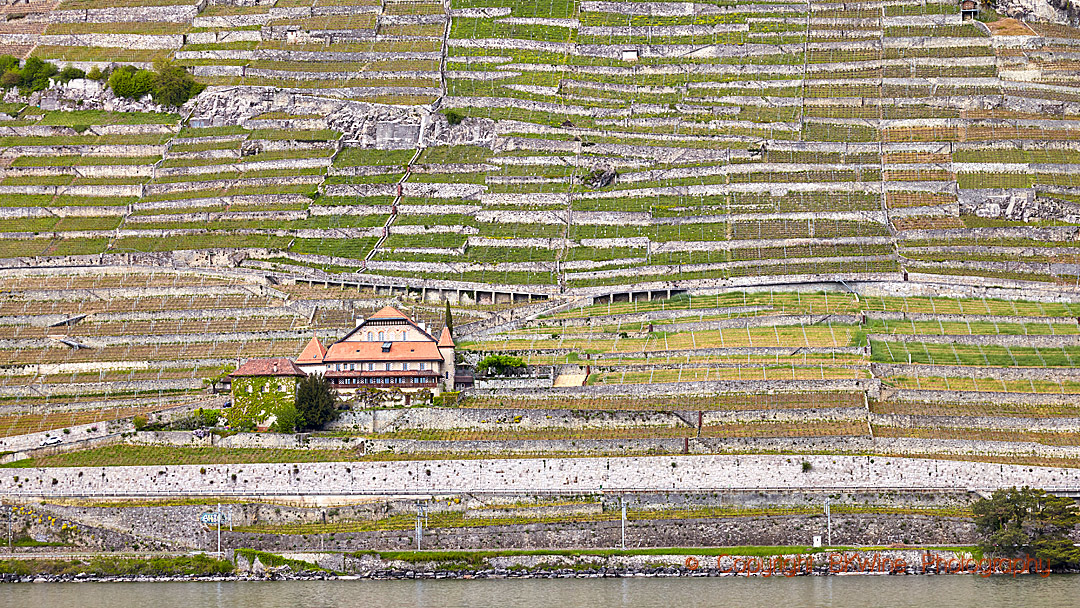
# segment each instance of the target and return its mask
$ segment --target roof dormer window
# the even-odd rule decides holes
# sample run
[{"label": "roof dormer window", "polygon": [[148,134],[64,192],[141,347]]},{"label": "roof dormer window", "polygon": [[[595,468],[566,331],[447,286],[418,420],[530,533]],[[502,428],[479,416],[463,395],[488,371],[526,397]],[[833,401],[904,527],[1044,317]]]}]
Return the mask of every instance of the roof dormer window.
[{"label": "roof dormer window", "polygon": [[392,344],[392,342],[383,342],[382,345],[382,352],[386,353],[390,352]]}]

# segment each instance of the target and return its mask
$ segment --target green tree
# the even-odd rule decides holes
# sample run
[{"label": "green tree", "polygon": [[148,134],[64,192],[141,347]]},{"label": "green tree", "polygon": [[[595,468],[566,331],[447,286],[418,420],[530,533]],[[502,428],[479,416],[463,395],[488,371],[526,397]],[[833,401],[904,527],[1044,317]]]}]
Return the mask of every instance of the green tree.
[{"label": "green tree", "polygon": [[20,72],[21,78],[20,91],[24,94],[37,91],[41,91],[47,88],[52,77],[58,74],[59,70],[56,65],[42,60],[36,57],[31,57],[26,59]]},{"label": "green tree", "polygon": [[445,325],[452,335],[453,331],[453,320],[449,302],[448,299],[445,303],[445,315],[444,321]]},{"label": "green tree", "polygon": [[522,358],[514,356],[499,354],[490,354],[483,358],[476,367],[478,373],[485,374],[490,371],[496,375],[503,375],[512,369],[524,367],[524,362]]},{"label": "green tree", "polygon": [[0,72],[5,72],[13,70],[18,71],[20,64],[20,60],[12,55],[0,55]]},{"label": "green tree", "polygon": [[63,83],[67,83],[75,79],[86,78],[86,73],[82,70],[72,66],[68,66],[59,72],[57,80]]},{"label": "green tree", "polygon": [[972,507],[977,534],[980,540],[980,546],[987,552],[1012,557],[1028,555],[1042,560],[1054,568],[1080,563],[1080,548],[1075,547],[1068,536],[1080,521],[1080,514],[1074,501],[1069,498],[1059,497],[1026,486],[1022,488],[998,489],[989,498],[976,501]]},{"label": "green tree", "polygon": [[206,88],[201,84],[196,82],[190,73],[182,67],[164,60],[159,60],[154,63],[156,74],[152,90],[153,99],[157,103],[169,106],[180,106]]},{"label": "green tree", "polygon": [[319,428],[337,417],[336,399],[329,383],[322,374],[312,374],[300,380],[297,386],[296,397],[296,409],[300,420],[296,424],[297,429],[310,428]]},{"label": "green tree", "polygon": [[205,378],[202,379],[204,386],[210,386],[212,394],[217,394],[218,385],[226,380],[233,369],[224,369],[219,371],[216,375]]},{"label": "green tree", "polygon": [[0,87],[7,89],[19,86],[22,81],[21,73],[16,69],[9,69],[0,74]]},{"label": "green tree", "polygon": [[155,74],[147,70],[138,69],[130,65],[125,65],[115,70],[109,78],[108,85],[115,95],[126,98],[138,99],[151,92],[155,81]]}]

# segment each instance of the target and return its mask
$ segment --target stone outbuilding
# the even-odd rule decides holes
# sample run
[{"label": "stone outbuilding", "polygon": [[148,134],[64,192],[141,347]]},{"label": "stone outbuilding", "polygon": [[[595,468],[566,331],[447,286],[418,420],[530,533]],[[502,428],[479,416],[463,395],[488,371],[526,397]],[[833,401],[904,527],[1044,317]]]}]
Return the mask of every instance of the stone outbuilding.
[{"label": "stone outbuilding", "polygon": [[979,5],[977,0],[960,0],[959,4],[960,8],[961,17],[963,21],[973,20],[977,18],[979,14]]},{"label": "stone outbuilding", "polygon": [[230,374],[233,405],[224,413],[230,425],[237,428],[254,427],[259,430],[279,429],[283,423],[290,432],[297,415],[295,405],[297,383],[308,375],[292,361],[284,357],[249,359]]}]

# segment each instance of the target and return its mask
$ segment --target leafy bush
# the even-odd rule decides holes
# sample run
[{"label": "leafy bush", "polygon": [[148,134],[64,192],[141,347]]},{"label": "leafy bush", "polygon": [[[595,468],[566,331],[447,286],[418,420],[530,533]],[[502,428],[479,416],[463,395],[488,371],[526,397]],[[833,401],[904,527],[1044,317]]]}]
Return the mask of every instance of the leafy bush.
[{"label": "leafy bush", "polygon": [[143,430],[148,424],[148,420],[145,416],[141,415],[137,415],[133,418],[132,422],[135,429],[137,431]]},{"label": "leafy bush", "polygon": [[214,409],[204,409],[200,408],[196,412],[200,422],[205,427],[212,427],[217,426],[220,416],[220,410]]},{"label": "leafy bush", "polygon": [[435,396],[432,400],[432,405],[435,407],[449,407],[457,404],[460,397],[460,391],[447,391],[438,396]]},{"label": "leafy bush", "polygon": [[275,420],[270,426],[271,431],[282,433],[293,433],[300,429],[303,425],[304,419],[294,406],[288,406],[280,409],[276,416]]},{"label": "leafy bush", "polygon": [[139,99],[152,91],[155,78],[152,72],[129,65],[125,65],[115,70],[109,78],[108,85],[115,95],[126,98]]},{"label": "leafy bush", "polygon": [[0,76],[0,84],[4,89],[8,89],[19,86],[21,82],[21,73],[17,70],[9,70],[5,71]]},{"label": "leafy bush", "polygon": [[69,83],[71,80],[85,78],[87,74],[82,70],[72,66],[68,66],[59,72],[57,80],[62,83]]},{"label": "leafy bush", "polygon": [[180,106],[203,90],[205,86],[195,81],[191,74],[182,67],[160,59],[154,65],[157,72],[152,90],[153,98],[156,103],[169,106]]},{"label": "leafy bush", "polygon": [[95,66],[90,69],[90,71],[86,74],[86,78],[97,81],[101,80],[107,76],[106,72],[103,72],[99,67]]},{"label": "leafy bush", "polygon": [[20,85],[20,91],[24,94],[37,91],[41,91],[45,89],[49,86],[50,80],[53,76],[57,75],[59,71],[56,65],[44,61],[36,57],[30,57],[25,61],[21,70],[22,81]]},{"label": "leafy bush", "polygon": [[301,560],[286,558],[277,554],[246,548],[239,548],[235,550],[236,555],[243,557],[252,564],[257,557],[264,566],[270,567],[289,566],[290,569],[297,572],[308,570],[328,571],[314,563]]},{"label": "leafy bush", "polygon": [[46,89],[49,85],[50,79],[59,73],[58,66],[35,57],[29,57],[20,68],[19,59],[9,55],[2,55],[0,59],[0,86],[6,89],[19,87],[21,93],[25,95]]},{"label": "leafy bush", "polygon": [[20,62],[18,58],[10,55],[0,55],[0,72],[5,72],[13,70],[17,71],[19,70]]},{"label": "leafy bush", "polygon": [[490,354],[480,361],[476,368],[478,373],[483,374],[490,372],[496,375],[504,375],[508,372],[516,368],[524,367],[524,362],[522,358],[508,355],[498,354]]},{"label": "leafy bush", "polygon": [[465,117],[461,114],[451,110],[445,112],[446,118],[450,126],[454,126],[458,125],[462,122]]},{"label": "leafy bush", "polygon": [[234,569],[230,561],[214,559],[202,553],[191,556],[157,557],[148,559],[105,556],[67,560],[49,559],[22,559],[0,560],[0,573],[27,576],[39,574],[76,574],[83,572],[96,576],[127,576],[142,575],[146,576],[215,575],[230,574]]},{"label": "leafy bush", "polygon": [[108,85],[115,95],[127,98],[138,99],[149,93],[156,103],[169,106],[179,106],[202,91],[206,86],[196,82],[184,68],[160,59],[154,63],[155,71],[136,68],[130,65],[122,66],[113,72],[108,81]]}]

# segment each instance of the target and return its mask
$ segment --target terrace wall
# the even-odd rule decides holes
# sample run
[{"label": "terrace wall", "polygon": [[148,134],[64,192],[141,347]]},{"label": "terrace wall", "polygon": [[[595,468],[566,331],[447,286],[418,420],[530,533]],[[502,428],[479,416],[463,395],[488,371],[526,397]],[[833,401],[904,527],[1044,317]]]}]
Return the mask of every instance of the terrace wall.
[{"label": "terrace wall", "polygon": [[70,468],[0,470],[0,491],[8,496],[29,495],[48,496],[91,493],[106,494],[224,495],[253,492],[265,495],[354,493],[359,487],[368,492],[537,490],[596,491],[601,488],[628,488],[662,490],[688,490],[712,488],[968,488],[989,489],[1025,485],[1045,488],[1080,487],[1080,470],[1074,469],[884,457],[808,455],[800,457],[812,465],[806,472],[799,459],[769,455],[721,455],[622,458],[522,459],[360,462],[297,464],[273,464],[150,466],[104,468]]},{"label": "terrace wall", "polygon": [[[695,519],[627,521],[625,533],[627,546],[654,547],[720,545],[808,545],[815,536],[825,536],[827,523],[823,515],[786,515],[782,517],[757,518]],[[424,530],[424,549],[473,549],[477,546],[535,549],[554,547],[589,547],[606,548],[618,546],[622,537],[621,521],[528,524],[493,526],[478,528],[432,528]],[[975,541],[974,525],[967,519],[929,517],[912,515],[833,514],[832,519],[832,541],[837,544],[876,545],[893,542],[937,544],[969,544]],[[269,551],[314,550],[327,547],[319,536],[260,534],[223,531],[223,541],[233,546],[255,547]],[[409,530],[334,534],[335,548],[345,551],[380,549],[415,550],[415,540]],[[660,558],[646,556],[640,562],[642,567]],[[552,557],[538,556],[535,561],[552,561]],[[912,564],[922,563],[913,555]],[[574,559],[566,559],[568,566]]]}]

